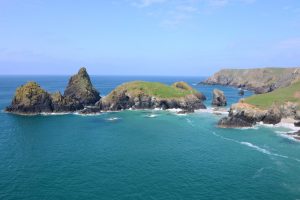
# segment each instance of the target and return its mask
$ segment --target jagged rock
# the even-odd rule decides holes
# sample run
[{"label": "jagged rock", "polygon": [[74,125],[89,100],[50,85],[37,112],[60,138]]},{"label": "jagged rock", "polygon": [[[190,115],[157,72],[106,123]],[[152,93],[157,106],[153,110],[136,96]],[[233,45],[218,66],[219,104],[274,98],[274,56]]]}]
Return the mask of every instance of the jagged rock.
[{"label": "jagged rock", "polygon": [[32,114],[46,112],[52,112],[52,106],[50,94],[48,93],[43,89],[35,82],[28,82],[27,84],[20,86],[22,87],[17,88],[15,95],[10,106],[6,108],[6,111],[14,113],[23,114]]},{"label": "jagged rock", "polygon": [[219,126],[224,128],[229,127],[227,128],[236,127],[243,127],[247,126],[250,127],[257,123],[261,121],[265,118],[267,111],[256,108],[256,107],[249,104],[243,103],[236,103],[238,104],[233,104],[230,109],[228,117],[223,118],[218,122]]},{"label": "jagged rock", "polygon": [[227,101],[223,91],[216,89],[214,89],[213,92],[213,96],[212,105],[217,106],[225,106],[227,105]]},{"label": "jagged rock", "polygon": [[279,123],[281,120],[282,116],[279,108],[275,105],[273,105],[268,111],[263,119],[263,123],[268,124],[274,124],[272,125]]},{"label": "jagged rock", "polygon": [[221,128],[235,128],[250,127],[254,125],[254,123],[253,122],[249,122],[244,120],[240,118],[234,117],[225,117],[220,120],[219,119],[218,126]]},{"label": "jagged rock", "polygon": [[89,76],[85,68],[81,68],[78,73],[70,78],[68,85],[64,93],[64,97],[74,100],[79,101],[83,106],[90,105],[94,105],[96,102],[100,100],[100,96],[98,91],[94,88],[92,84]]},{"label": "jagged rock", "polygon": [[71,97],[66,97],[62,96],[60,92],[57,92],[51,95],[52,100],[52,104],[53,112],[72,112],[83,109],[84,107],[80,102],[74,99],[69,98]]}]

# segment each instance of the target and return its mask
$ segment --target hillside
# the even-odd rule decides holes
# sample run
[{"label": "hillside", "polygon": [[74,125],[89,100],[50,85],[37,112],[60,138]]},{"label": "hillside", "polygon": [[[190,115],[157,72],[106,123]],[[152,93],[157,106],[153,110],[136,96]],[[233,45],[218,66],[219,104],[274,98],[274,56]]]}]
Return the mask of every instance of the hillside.
[{"label": "hillside", "polygon": [[286,87],[290,85],[296,81],[300,79],[300,68],[258,68],[254,69],[225,69],[221,70],[201,83],[206,84],[216,84],[232,86],[236,87],[240,87],[251,90],[255,91],[255,93],[265,93],[270,92],[278,88]]},{"label": "hillside", "polygon": [[269,93],[254,95],[245,99],[244,102],[255,106],[259,108],[266,109],[270,108],[273,104],[280,105],[282,105],[288,102],[296,103],[300,105],[300,81],[299,81],[287,87],[278,89]]}]

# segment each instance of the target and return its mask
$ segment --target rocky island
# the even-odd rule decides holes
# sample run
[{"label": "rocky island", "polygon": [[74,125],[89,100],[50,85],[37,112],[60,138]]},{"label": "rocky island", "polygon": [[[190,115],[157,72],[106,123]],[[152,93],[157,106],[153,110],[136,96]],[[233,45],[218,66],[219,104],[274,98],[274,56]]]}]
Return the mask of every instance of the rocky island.
[{"label": "rocky island", "polygon": [[152,82],[136,81],[122,84],[105,97],[101,98],[99,93],[93,86],[89,76],[85,68],[81,68],[78,73],[70,78],[68,85],[63,95],[59,92],[51,94],[43,89],[35,82],[30,82],[18,88],[17,89],[12,101],[11,105],[6,108],[6,111],[12,113],[26,115],[32,115],[44,113],[53,113],[78,112],[83,114],[87,114],[105,111],[112,111],[128,109],[155,109],[153,108],[168,109],[177,108],[181,109],[185,112],[192,112],[196,109],[204,109],[206,108],[203,102],[206,99],[204,95],[194,89],[185,82],[177,82],[170,86],[156,82]]},{"label": "rocky island", "polygon": [[226,85],[231,86],[238,87],[242,89],[252,90],[257,94],[270,92],[276,89],[286,87],[290,85],[296,81],[300,78],[300,68],[256,68],[254,69],[225,69],[221,70],[201,83],[203,84],[218,85]]}]

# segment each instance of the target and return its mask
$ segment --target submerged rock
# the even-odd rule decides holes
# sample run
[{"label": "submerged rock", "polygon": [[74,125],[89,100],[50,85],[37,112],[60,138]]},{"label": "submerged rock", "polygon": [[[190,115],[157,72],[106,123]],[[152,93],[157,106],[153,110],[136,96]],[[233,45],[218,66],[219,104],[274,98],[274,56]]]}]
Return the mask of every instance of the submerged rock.
[{"label": "submerged rock", "polygon": [[10,106],[6,108],[6,111],[14,113],[23,114],[31,114],[47,112],[52,112],[52,103],[50,94],[43,89],[35,82],[28,82],[27,84],[20,86],[22,87],[17,88],[15,95]]},{"label": "submerged rock", "polygon": [[216,89],[214,89],[213,92],[213,96],[212,105],[217,106],[225,106],[227,105],[227,101],[223,91]]},{"label": "submerged rock", "polygon": [[70,78],[68,85],[64,93],[64,97],[77,101],[84,106],[89,105],[93,105],[98,101],[100,100],[100,95],[98,91],[94,88],[92,84],[89,76],[86,70],[86,68],[81,68],[78,73]]}]

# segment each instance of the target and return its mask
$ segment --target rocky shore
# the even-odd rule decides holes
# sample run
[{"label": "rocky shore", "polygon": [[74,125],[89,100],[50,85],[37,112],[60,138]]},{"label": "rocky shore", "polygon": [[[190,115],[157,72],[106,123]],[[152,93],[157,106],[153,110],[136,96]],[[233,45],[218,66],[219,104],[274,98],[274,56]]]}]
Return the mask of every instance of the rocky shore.
[{"label": "rocky shore", "polygon": [[11,105],[6,108],[6,111],[12,113],[26,115],[32,115],[44,113],[65,113],[76,112],[84,114],[98,113],[104,111],[114,111],[128,109],[153,109],[157,108],[162,109],[181,109],[185,112],[192,112],[196,109],[204,109],[206,108],[203,102],[206,98],[203,94],[195,90],[185,82],[178,82],[170,86],[161,83],[137,81],[126,83],[113,90],[110,94],[103,98],[100,97],[100,94],[93,86],[89,76],[85,68],[81,68],[77,74],[71,77],[67,87],[63,95],[59,92],[51,94],[43,89],[35,82],[28,82],[17,89],[12,101]]}]

